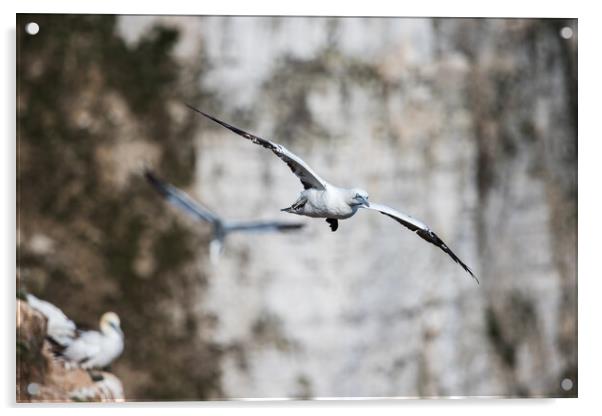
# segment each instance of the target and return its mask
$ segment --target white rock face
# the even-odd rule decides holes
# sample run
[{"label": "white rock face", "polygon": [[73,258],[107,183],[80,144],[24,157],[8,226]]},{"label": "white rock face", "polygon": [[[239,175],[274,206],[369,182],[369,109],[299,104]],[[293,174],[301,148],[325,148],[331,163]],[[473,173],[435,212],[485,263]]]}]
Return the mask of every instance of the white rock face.
[{"label": "white rock face", "polygon": [[[544,56],[560,56],[557,40],[545,38],[545,30],[530,21],[433,21],[428,19],[148,17],[123,16],[119,28],[131,43],[156,23],[175,25],[182,33],[176,53],[187,63],[202,54],[210,66],[203,70],[199,85],[204,91],[215,94],[221,105],[220,119],[283,144],[303,158],[326,179],[341,186],[359,186],[369,190],[371,200],[390,205],[429,224],[480,277],[480,287],[439,249],[426,243],[385,216],[363,211],[343,222],[334,234],[323,220],[306,219],[307,227],[299,233],[230,237],[218,268],[203,264],[211,280],[203,303],[219,318],[213,337],[227,349],[222,365],[222,387],[226,397],[320,397],[546,395],[555,394],[565,373],[576,364],[576,348],[560,351],[558,344],[576,334],[575,253],[566,253],[568,268],[559,267],[555,238],[564,238],[555,227],[558,213],[553,206],[556,171],[572,173],[572,165],[554,165],[554,146],[575,136],[568,122],[555,116],[568,109],[566,95],[555,93],[567,80],[560,63],[547,68],[538,82],[525,71]],[[231,219],[299,219],[278,211],[294,202],[302,187],[284,164],[267,151],[206,120],[199,127],[196,196]],[[522,36],[528,29],[544,34],[533,40],[539,55],[529,56],[528,45],[515,51],[500,40],[505,36]],[[572,315],[572,328],[560,330],[560,313]],[[576,229],[569,224],[567,242],[576,236]],[[505,77],[514,77],[507,86],[494,83]],[[505,140],[516,148],[505,151]]]}]

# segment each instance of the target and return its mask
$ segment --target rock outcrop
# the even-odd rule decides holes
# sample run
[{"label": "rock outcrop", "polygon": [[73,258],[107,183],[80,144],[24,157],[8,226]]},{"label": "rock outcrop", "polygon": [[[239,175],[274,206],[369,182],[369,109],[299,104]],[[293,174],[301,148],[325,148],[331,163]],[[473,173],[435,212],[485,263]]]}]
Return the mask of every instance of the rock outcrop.
[{"label": "rock outcrop", "polygon": [[85,401],[118,402],[124,400],[124,391],[120,379],[109,372],[101,371],[94,373],[94,381],[88,372],[79,368],[56,357],[52,351],[52,345],[46,338],[46,318],[23,301],[17,299],[17,376],[16,393],[18,402],[78,402]]}]

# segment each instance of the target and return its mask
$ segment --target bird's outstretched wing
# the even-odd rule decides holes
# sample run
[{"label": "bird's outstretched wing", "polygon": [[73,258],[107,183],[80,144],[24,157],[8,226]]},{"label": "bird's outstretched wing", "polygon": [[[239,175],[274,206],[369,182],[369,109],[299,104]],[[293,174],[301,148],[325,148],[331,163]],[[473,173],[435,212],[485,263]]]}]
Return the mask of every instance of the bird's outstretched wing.
[{"label": "bird's outstretched wing", "polygon": [[208,118],[239,135],[249,140],[270,150],[288,165],[291,170],[300,180],[305,190],[306,189],[314,188],[320,190],[324,190],[326,186],[326,182],[321,178],[300,158],[281,145],[251,134],[222,121],[191,106],[187,105],[192,110]]},{"label": "bird's outstretched wing", "polygon": [[296,230],[301,228],[305,225],[303,223],[291,222],[269,221],[242,221],[238,222],[232,221],[224,224],[224,227],[227,232],[237,231],[248,232],[259,232],[282,231]]},{"label": "bird's outstretched wing", "polygon": [[150,184],[170,203],[176,206],[196,218],[212,223],[219,221],[219,217],[208,209],[195,201],[185,193],[177,188],[163,181],[156,177],[153,172],[146,170],[144,175]]},{"label": "bird's outstretched wing", "polygon": [[372,209],[392,218],[415,233],[423,239],[437,246],[446,253],[479,283],[479,281],[470,268],[458,258],[446,244],[425,224],[420,221],[386,206],[378,204],[371,203],[370,206],[365,206],[362,208]]},{"label": "bird's outstretched wing", "polygon": [[69,344],[76,336],[76,324],[70,319],[56,306],[46,301],[39,299],[31,294],[27,294],[26,299],[28,304],[47,318],[47,329],[46,327],[47,336],[50,340],[59,346],[63,347]]}]

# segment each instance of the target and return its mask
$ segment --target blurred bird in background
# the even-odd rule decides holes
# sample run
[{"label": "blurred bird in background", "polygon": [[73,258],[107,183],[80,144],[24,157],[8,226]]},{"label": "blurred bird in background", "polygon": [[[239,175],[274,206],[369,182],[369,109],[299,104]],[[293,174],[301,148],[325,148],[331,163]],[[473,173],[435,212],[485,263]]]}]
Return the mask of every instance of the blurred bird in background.
[{"label": "blurred bird in background", "polygon": [[212,264],[216,264],[222,251],[225,238],[229,233],[236,232],[252,233],[299,230],[305,224],[296,222],[287,222],[264,220],[242,221],[237,221],[225,220],[201,204],[195,201],[185,193],[172,185],[160,180],[151,170],[145,170],[145,177],[155,190],[161,194],[169,203],[186,212],[194,218],[211,224],[212,228],[212,239],[210,243],[210,255]]}]

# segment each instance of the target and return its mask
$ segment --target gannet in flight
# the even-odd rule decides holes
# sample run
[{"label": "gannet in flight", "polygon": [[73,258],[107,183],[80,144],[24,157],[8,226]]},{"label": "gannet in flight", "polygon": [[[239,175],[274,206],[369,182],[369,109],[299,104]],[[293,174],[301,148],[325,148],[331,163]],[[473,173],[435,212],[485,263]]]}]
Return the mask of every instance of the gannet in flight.
[{"label": "gannet in flight", "polygon": [[338,227],[338,220],[350,218],[361,208],[375,210],[390,217],[415,233],[423,239],[437,246],[446,253],[478,282],[478,280],[469,267],[459,259],[443,241],[424,223],[384,205],[369,203],[369,196],[365,190],[357,188],[348,189],[335,186],[327,182],[319,176],[300,158],[281,145],[251,134],[218,119],[191,106],[186,105],[191,109],[254,143],[270,150],[278,157],[285,162],[294,174],[299,178],[304,189],[295,203],[289,207],[281,210],[288,213],[318,218],[325,218],[334,233]]},{"label": "gannet in flight", "polygon": [[146,169],[145,176],[149,183],[169,202],[198,220],[200,220],[210,223],[212,227],[212,239],[210,243],[210,253],[211,261],[215,264],[223,248],[223,245],[226,235],[233,232],[256,232],[285,231],[299,229],[305,225],[301,223],[296,223],[276,221],[264,221],[260,220],[250,221],[227,221],[221,218],[211,211],[174,186],[160,180],[154,173]]}]

